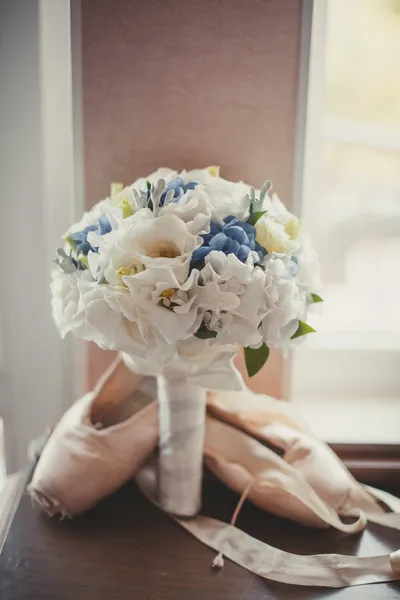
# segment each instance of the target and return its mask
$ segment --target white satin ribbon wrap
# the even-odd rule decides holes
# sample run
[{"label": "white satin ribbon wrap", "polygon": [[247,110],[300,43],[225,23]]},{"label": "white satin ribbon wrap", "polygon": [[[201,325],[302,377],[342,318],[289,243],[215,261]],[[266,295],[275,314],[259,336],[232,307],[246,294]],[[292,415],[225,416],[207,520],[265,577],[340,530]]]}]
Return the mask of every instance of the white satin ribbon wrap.
[{"label": "white satin ribbon wrap", "polygon": [[236,391],[244,389],[243,379],[233,362],[237,349],[232,347],[220,348],[210,346],[207,351],[200,354],[188,355],[172,358],[164,365],[135,358],[128,355],[123,355],[124,362],[129,369],[140,374],[157,376],[158,386],[159,418],[159,501],[163,509],[172,514],[182,516],[193,516],[200,510],[206,402],[206,389]]},{"label": "white satin ribbon wrap", "polygon": [[159,417],[159,501],[163,509],[172,514],[182,516],[193,516],[200,510],[201,504],[202,471],[206,405],[206,390],[197,386],[177,380],[172,380],[159,376],[157,380],[158,389]]}]

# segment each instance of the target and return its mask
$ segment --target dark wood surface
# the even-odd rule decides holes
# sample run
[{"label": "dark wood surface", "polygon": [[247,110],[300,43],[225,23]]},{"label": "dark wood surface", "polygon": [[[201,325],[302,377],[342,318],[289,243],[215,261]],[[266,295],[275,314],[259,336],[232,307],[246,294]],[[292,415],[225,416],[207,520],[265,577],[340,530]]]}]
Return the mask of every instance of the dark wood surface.
[{"label": "dark wood surface", "polygon": [[371,485],[378,487],[382,487],[389,485],[398,486],[400,481],[400,444],[355,444],[343,443],[341,444],[331,444],[332,448],[358,480],[367,482]]},{"label": "dark wood surface", "polygon": [[[392,600],[400,598],[400,583],[380,584],[337,590],[291,586],[264,581],[227,560],[221,573],[210,568],[214,553],[196,540],[141,496],[134,483],[129,483],[117,493],[104,501],[88,514],[73,520],[58,521],[47,517],[32,507],[30,499],[24,494],[19,503],[0,556],[0,600],[265,600],[315,600],[325,598],[337,600]],[[372,525],[363,534],[349,535],[330,530],[312,530],[269,515],[246,503],[238,521],[238,526],[255,536],[286,550],[305,554],[312,553],[337,552],[362,555],[386,553],[400,548],[400,533]],[[205,486],[204,513],[228,521],[238,497],[224,488],[220,483],[208,476]]]}]

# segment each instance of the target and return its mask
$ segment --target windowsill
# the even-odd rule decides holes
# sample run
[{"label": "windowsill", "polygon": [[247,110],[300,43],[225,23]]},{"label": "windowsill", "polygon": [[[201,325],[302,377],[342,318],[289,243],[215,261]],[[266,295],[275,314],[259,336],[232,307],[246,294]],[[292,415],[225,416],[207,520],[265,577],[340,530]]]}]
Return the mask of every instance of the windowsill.
[{"label": "windowsill", "polygon": [[394,398],[384,398],[351,400],[341,399],[336,401],[332,399],[323,398],[319,400],[306,400],[296,399],[295,404],[317,436],[330,443],[337,444],[400,444],[400,399]]},{"label": "windowsill", "polygon": [[318,335],[309,336],[299,347],[300,350],[304,349],[314,351],[333,350],[340,351],[344,350],[370,352],[385,351],[400,351],[400,335],[398,331],[394,332],[344,331],[336,331],[328,332],[319,330],[317,325],[309,318],[310,324],[318,330]]},{"label": "windowsill", "polygon": [[316,435],[329,443],[357,480],[380,487],[398,483],[400,474],[400,431],[398,425],[400,421],[400,400],[395,398],[346,400],[342,399],[338,401],[325,398],[321,401],[313,400],[296,400],[295,404]]}]

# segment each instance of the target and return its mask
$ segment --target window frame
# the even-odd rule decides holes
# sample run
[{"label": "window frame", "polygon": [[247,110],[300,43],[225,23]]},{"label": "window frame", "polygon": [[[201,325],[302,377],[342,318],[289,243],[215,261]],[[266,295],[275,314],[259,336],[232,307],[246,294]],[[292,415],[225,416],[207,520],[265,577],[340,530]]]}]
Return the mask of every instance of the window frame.
[{"label": "window frame", "polygon": [[[327,10],[329,0],[303,0],[303,6],[301,43],[300,54],[298,104],[295,152],[293,199],[292,209],[299,215],[302,211],[303,198],[316,196],[317,189],[314,175],[319,156],[319,149],[326,132],[322,130],[321,123],[325,98],[325,59]],[[364,481],[377,484],[386,484],[395,483],[400,473],[400,444],[355,443],[350,440],[343,443],[331,443],[332,447],[357,477]],[[334,347],[321,337],[318,341],[317,337],[309,343],[307,350],[309,354],[309,363],[306,370],[313,377],[316,369],[311,369],[311,361],[313,354],[336,351]],[[287,373],[287,396],[291,401],[297,402],[293,392],[297,355],[292,351],[288,362]],[[318,369],[321,393],[327,388],[326,383],[331,375],[328,364],[323,365],[323,360]],[[385,364],[385,354],[377,350],[368,350],[379,359],[383,368]],[[358,141],[361,135],[367,139],[369,131],[354,131],[354,142]],[[393,141],[382,131],[380,143],[387,142],[393,146]],[[354,347],[346,352],[358,352]],[[399,357],[398,349],[392,349]],[[350,378],[350,372],[342,376]],[[338,352],[344,351],[336,346]],[[387,354],[391,349],[384,349]],[[384,367],[382,371],[384,377],[385,373]]]},{"label": "window frame", "polygon": [[[83,208],[83,160],[80,112],[81,108],[80,63],[81,58],[80,13],[80,0],[30,0],[29,9],[19,0],[2,3],[4,56],[1,67],[7,92],[1,99],[2,140],[0,144],[4,160],[0,166],[1,197],[14,199],[19,189],[29,190],[25,181],[32,182],[30,193],[18,194],[17,211],[13,202],[3,202],[1,206],[1,224],[2,272],[4,280],[12,284],[18,271],[24,273],[24,283],[28,291],[26,298],[21,297],[20,286],[6,285],[0,290],[2,328],[0,374],[0,414],[3,418],[7,469],[10,473],[27,465],[27,446],[31,440],[53,425],[75,398],[82,394],[86,377],[84,345],[73,339],[62,341],[51,318],[49,285],[51,265],[61,236]],[[25,249],[35,247],[36,261]],[[27,259],[34,269],[26,269]],[[14,240],[22,238],[23,242],[15,244]],[[27,144],[20,145],[25,136]],[[9,252],[12,247],[12,262]]]}]

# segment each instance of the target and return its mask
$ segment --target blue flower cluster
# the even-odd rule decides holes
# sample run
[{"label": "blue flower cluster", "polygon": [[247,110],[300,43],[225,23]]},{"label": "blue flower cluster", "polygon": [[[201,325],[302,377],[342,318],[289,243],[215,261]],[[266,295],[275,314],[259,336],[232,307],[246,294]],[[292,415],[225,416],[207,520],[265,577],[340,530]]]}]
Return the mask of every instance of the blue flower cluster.
[{"label": "blue flower cluster", "polygon": [[194,190],[198,182],[189,182],[186,185],[181,177],[175,177],[168,183],[165,190],[160,199],[160,206],[163,206],[166,196],[169,191],[173,190],[174,194],[172,200],[174,203],[178,202],[183,195],[189,190]]},{"label": "blue flower cluster", "polygon": [[69,235],[69,238],[75,245],[78,258],[81,255],[87,256],[89,251],[98,252],[98,248],[93,246],[89,243],[87,239],[88,233],[92,231],[101,236],[111,231],[111,225],[108,219],[105,215],[101,215],[98,221],[97,225],[92,225],[85,227],[82,231],[74,232]]},{"label": "blue flower cluster", "polygon": [[260,263],[268,252],[255,240],[256,234],[256,230],[254,226],[248,223],[239,220],[233,216],[229,216],[224,219],[224,225],[219,225],[212,221],[210,224],[210,233],[202,235],[204,242],[202,246],[193,252],[191,264],[191,268],[200,268],[203,266],[205,257],[212,251],[223,251],[226,255],[233,254],[241,261],[245,263],[250,251],[254,251],[258,254]]}]

